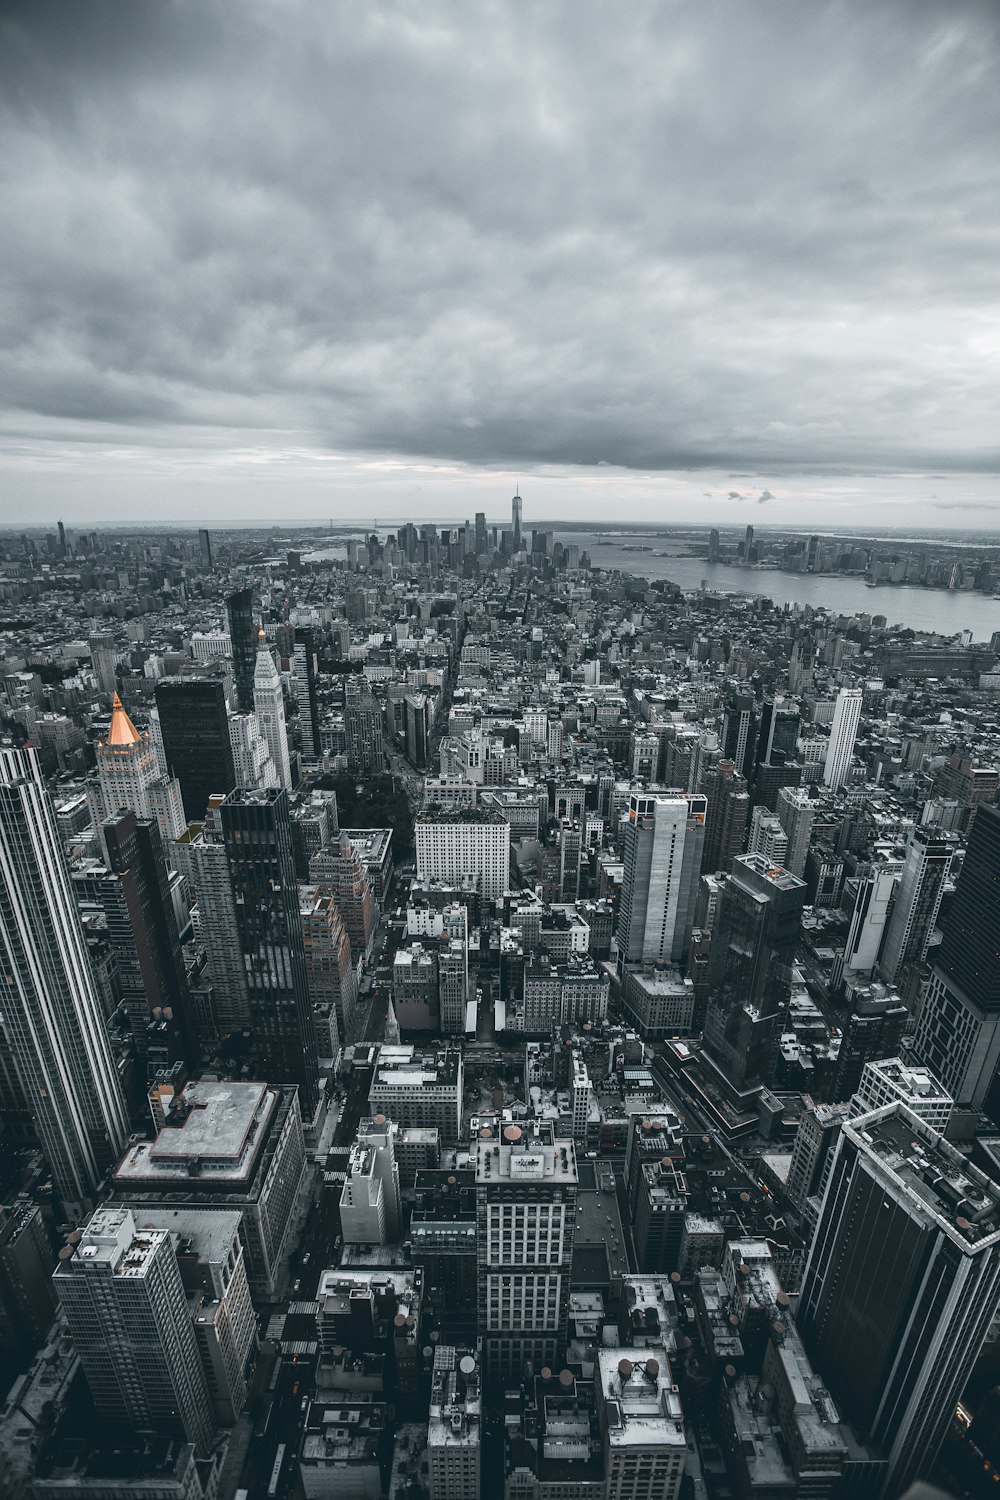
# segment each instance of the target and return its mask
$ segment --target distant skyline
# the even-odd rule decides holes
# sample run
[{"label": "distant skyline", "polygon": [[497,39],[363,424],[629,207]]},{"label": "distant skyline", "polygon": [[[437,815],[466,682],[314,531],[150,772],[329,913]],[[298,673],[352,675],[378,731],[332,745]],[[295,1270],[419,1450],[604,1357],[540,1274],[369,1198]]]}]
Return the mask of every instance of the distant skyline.
[{"label": "distant skyline", "polygon": [[801,3],[597,6],[557,0],[543,6],[379,3],[349,8],[290,0],[64,3],[0,0],[0,300],[0,524],[251,523],[283,520],[463,519],[481,509],[499,518],[519,482],[529,519],[981,528],[1000,526],[1000,319],[996,142],[1000,135],[1000,9],[986,0]]}]

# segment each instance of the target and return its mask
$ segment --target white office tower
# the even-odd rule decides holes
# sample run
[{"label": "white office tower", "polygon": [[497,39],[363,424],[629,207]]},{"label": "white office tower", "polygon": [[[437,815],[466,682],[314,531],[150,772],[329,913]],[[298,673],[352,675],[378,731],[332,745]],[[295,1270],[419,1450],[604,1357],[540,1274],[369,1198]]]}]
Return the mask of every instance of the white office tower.
[{"label": "white office tower", "polygon": [[895,1103],[901,1103],[941,1135],[945,1132],[953,1110],[954,1102],[928,1068],[906,1063],[898,1057],[868,1062],[863,1069],[860,1084],[851,1102],[852,1118]]},{"label": "white office tower", "polygon": [[416,869],[418,880],[441,881],[450,885],[458,885],[470,878],[475,880],[484,900],[499,901],[510,884],[510,824],[499,811],[481,809],[419,814],[415,823]]},{"label": "white office tower", "polygon": [[96,750],[97,773],[96,802],[93,811],[98,821],[111,816],[120,808],[128,808],[141,817],[157,820],[163,842],[180,837],[186,826],[180,782],[164,773],[149,733],[140,733],[130,719],[116,693],[113,699],[113,711],[106,740],[99,741]]},{"label": "white office tower", "polygon": [[752,821],[748,854],[759,854],[775,867],[787,868],[787,857],[788,839],[780,820],[763,805],[758,805],[754,810]]},{"label": "white office tower", "polygon": [[395,1243],[401,1235],[402,1217],[399,1175],[395,1149],[398,1127],[380,1114],[361,1123],[356,1141],[350,1151],[347,1173],[340,1201],[341,1230],[344,1242],[373,1246]]},{"label": "white office tower", "polygon": [[620,965],[663,962],[681,964],[686,961],[699,885],[704,842],[707,799],[700,795],[663,795],[634,792],[630,796],[626,821],[623,826],[624,870],[617,941]]},{"label": "white office tower", "polygon": [[554,1368],[565,1352],[578,1179],[573,1141],[556,1140],[551,1122],[543,1122],[531,1129],[509,1124],[498,1141],[487,1128],[473,1145],[471,1157],[476,1179],[479,1324],[487,1378],[493,1383],[520,1382],[526,1361],[531,1360],[536,1368]]},{"label": "white office tower", "polygon": [[241,1214],[234,1209],[127,1205],[139,1230],[166,1230],[177,1258],[216,1422],[222,1426],[233,1426],[246,1404],[249,1378],[258,1346],[256,1316],[249,1288],[244,1250],[240,1235]]},{"label": "white office tower", "polygon": [[801,880],[804,876],[814,818],[814,804],[806,793],[791,787],[779,789],[776,806],[776,814],[786,835],[787,845],[784,867]]},{"label": "white office tower", "polygon": [[605,1497],[616,1500],[676,1500],[681,1488],[687,1451],[681,1403],[664,1344],[598,1349],[595,1389],[604,1460]]},{"label": "white office tower", "polygon": [[191,824],[184,836],[173,845],[172,857],[178,868],[187,878],[196,895],[196,904],[192,912],[192,924],[195,940],[204,947],[207,958],[207,969],[213,985],[213,1015],[220,1034],[224,1036],[249,1025],[250,1015],[246,970],[244,966],[233,884],[218,809],[223,798],[211,799],[204,825]]},{"label": "white office tower", "polygon": [[139,1229],[129,1208],[118,1206],[99,1209],[91,1218],[74,1250],[58,1262],[52,1278],[99,1415],[138,1430],[148,1429],[192,1443],[200,1457],[208,1452],[214,1433],[211,1402],[171,1236],[166,1230]]},{"label": "white office tower", "polygon": [[290,791],[292,784],[284,702],[281,678],[264,636],[261,631],[253,684],[254,713],[266,742],[275,771],[278,785]]},{"label": "white office tower", "polygon": [[279,785],[277,770],[273,762],[268,745],[256,713],[230,714],[228,720],[229,732],[237,787],[241,790],[264,790]]},{"label": "white office tower", "polygon": [[889,984],[897,984],[906,963],[924,963],[937,919],[945,885],[957,845],[956,836],[933,828],[918,827],[912,831],[908,842],[905,862],[886,930],[879,966],[882,975]]},{"label": "white office tower", "polygon": [[54,813],[34,749],[1,748],[0,761],[0,1023],[60,1199],[68,1216],[78,1216],[95,1201],[97,1187],[124,1147],[128,1131],[126,1109],[103,1018],[95,980],[60,843]]},{"label": "white office tower", "polygon": [[479,1365],[474,1354],[438,1344],[434,1354],[427,1440],[430,1500],[479,1500],[481,1457],[481,1397]]},{"label": "white office tower", "polygon": [[903,866],[898,860],[872,866],[868,874],[857,877],[857,890],[845,947],[843,964],[845,981],[862,981],[872,975],[877,964],[895,891]]},{"label": "white office tower", "polygon": [[885,1468],[879,1493],[887,1499],[901,1495],[914,1479],[927,1477],[1000,1303],[1000,1189],[905,1106],[895,1104],[843,1124],[800,1294],[797,1319],[809,1356],[845,1419]]},{"label": "white office tower", "polygon": [[842,688],[839,693],[835,705],[830,737],[825,761],[823,778],[824,784],[837,791],[850,777],[854,748],[861,714],[863,694],[861,689]]}]

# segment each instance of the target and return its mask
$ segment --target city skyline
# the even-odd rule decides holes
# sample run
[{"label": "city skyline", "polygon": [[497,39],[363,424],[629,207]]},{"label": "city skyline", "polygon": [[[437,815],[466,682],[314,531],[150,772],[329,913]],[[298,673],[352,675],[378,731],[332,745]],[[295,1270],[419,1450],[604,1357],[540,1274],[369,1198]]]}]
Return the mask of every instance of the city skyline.
[{"label": "city skyline", "polygon": [[264,519],[278,511],[457,516],[530,482],[539,514],[672,520],[759,507],[780,523],[811,507],[834,518],[986,526],[997,517],[995,203],[992,188],[1000,25],[995,9],[972,0],[947,10],[912,5],[670,9],[643,5],[624,17],[555,6],[536,12],[367,7],[363,18],[299,4],[242,7],[239,28],[225,27],[219,6],[81,7],[57,26],[47,8],[11,3],[3,9],[0,135],[7,171],[4,218],[8,342],[0,364],[3,498],[9,518]]}]

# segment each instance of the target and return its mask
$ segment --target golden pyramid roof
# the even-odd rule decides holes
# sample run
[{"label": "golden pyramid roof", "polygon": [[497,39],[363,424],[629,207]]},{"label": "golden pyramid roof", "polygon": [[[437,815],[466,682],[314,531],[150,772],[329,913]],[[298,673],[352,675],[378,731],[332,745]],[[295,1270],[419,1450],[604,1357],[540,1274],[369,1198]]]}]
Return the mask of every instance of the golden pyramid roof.
[{"label": "golden pyramid roof", "polygon": [[113,711],[107,740],[106,744],[123,746],[135,743],[140,739],[139,733],[123,707],[119,696],[116,691],[113,700]]}]

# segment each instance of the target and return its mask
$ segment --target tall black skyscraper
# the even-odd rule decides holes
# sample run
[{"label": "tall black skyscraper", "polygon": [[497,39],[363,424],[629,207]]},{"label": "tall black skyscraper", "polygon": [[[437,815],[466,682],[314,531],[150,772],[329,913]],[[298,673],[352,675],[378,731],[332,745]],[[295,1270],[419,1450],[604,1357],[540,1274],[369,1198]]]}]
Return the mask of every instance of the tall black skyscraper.
[{"label": "tall black skyscraper", "polygon": [[239,932],[249,998],[253,1043],[261,1076],[274,1083],[297,1083],[304,1118],[310,1119],[318,1101],[318,1071],[316,1042],[308,989],[304,941],[292,849],[287,794],[282,788],[236,792],[221,805],[221,820],[234,891]]},{"label": "tall black skyscraper", "polygon": [[788,762],[794,759],[801,725],[798,708],[788,701],[766,697],[761,705],[760,720],[757,736],[755,760],[759,764],[773,761],[775,751],[779,751]]},{"label": "tall black skyscraper", "polygon": [[1000,1115],[1000,859],[1000,808],[983,804],[977,809],[966,854],[943,928],[943,938],[934,963],[929,991],[919,1020],[914,1045],[917,1055],[932,1069],[957,1102],[987,1109],[995,1121]]},{"label": "tall black skyscraper", "polygon": [[[927,1476],[996,1312],[1000,1295],[1000,1189],[901,1103],[848,1120],[841,1129],[801,1289],[797,1318],[809,1356],[845,1418],[876,1465],[868,1487],[851,1491],[895,1500],[913,1480]],[[858,1462],[857,1482],[865,1477]]]},{"label": "tall black skyscraper", "polygon": [[316,681],[316,648],[312,629],[298,626],[295,630],[293,657],[294,673],[294,689],[298,707],[299,727],[303,757],[307,760],[319,759],[321,751],[320,729]]},{"label": "tall black skyscraper", "polygon": [[[170,1062],[183,1055],[190,1059],[191,1048],[186,1032],[188,1000],[184,963],[157,823],[139,818],[131,811],[123,808],[101,825],[108,856],[109,872],[100,885],[110,940],[115,951],[123,1001],[128,1011],[140,1056],[150,1058],[165,1048]],[[160,1036],[150,1032],[150,1022],[155,1022]]]},{"label": "tall black skyscraper", "polygon": [[162,678],[155,687],[163,748],[170,774],[180,780],[185,814],[189,821],[203,821],[210,795],[227,793],[235,787],[236,780],[229,728],[224,684],[221,678],[203,677]]},{"label": "tall black skyscraper", "polygon": [[799,937],[806,884],[783,869],[774,869],[760,854],[736,858],[723,892],[713,930],[709,974],[709,1001],[704,1033],[705,1049],[725,1080],[739,1092],[753,1089],[773,1079],[778,1041],[790,999],[792,966]]},{"label": "tall black skyscraper", "polygon": [[752,693],[734,692],[728,697],[723,724],[722,747],[724,758],[732,761],[738,773],[745,776],[754,763],[756,753],[757,729],[756,703]]},{"label": "tall black skyscraper", "polygon": [[257,647],[257,636],[253,615],[253,592],[250,586],[232,593],[226,600],[226,606],[232,649],[233,670],[240,713],[252,713],[254,708],[253,692]]}]

